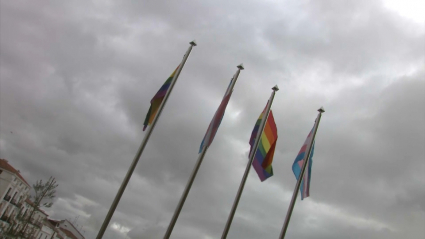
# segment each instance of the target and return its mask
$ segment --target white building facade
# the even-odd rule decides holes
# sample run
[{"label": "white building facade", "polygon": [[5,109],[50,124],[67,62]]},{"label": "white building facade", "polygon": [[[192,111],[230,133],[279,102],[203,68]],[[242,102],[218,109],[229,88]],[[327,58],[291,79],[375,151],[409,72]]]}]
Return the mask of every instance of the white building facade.
[{"label": "white building facade", "polygon": [[17,229],[16,216],[19,215],[24,210],[25,206],[24,207],[25,202],[29,196],[29,193],[31,188],[30,186],[21,175],[19,171],[14,168],[4,159],[0,159],[0,227],[7,227],[13,223]]},{"label": "white building facade", "polygon": [[29,198],[31,187],[22,176],[19,171],[10,165],[8,161],[0,158],[0,239],[2,239],[4,234],[3,230],[7,230],[15,235],[18,233],[25,238],[34,239],[85,239],[83,235],[72,223],[67,220],[54,220],[48,219],[48,214],[39,209],[33,212],[36,207],[32,201]]}]

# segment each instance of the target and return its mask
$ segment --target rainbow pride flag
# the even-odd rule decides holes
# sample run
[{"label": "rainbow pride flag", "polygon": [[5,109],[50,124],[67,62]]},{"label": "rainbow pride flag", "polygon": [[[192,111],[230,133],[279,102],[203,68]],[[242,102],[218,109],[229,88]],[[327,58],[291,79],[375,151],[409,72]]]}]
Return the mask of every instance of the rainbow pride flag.
[{"label": "rainbow pride flag", "polygon": [[[265,126],[260,139],[255,157],[252,164],[258,175],[261,181],[263,181],[272,176],[273,176],[273,172],[272,163],[277,140],[278,137],[277,130],[272,111],[270,110]],[[251,135],[250,142],[251,147],[249,156],[250,155],[254,145],[259,129],[262,120],[265,114],[265,110],[261,114],[259,118],[256,123]]]},{"label": "rainbow pride flag", "polygon": [[179,65],[175,70],[165,82],[150,102],[152,104],[151,105],[145,119],[144,124],[143,130],[144,132],[148,125],[151,125],[164,98],[170,86],[175,74],[179,67]]},{"label": "rainbow pride flag", "polygon": [[[313,136],[314,128],[315,127],[313,127],[298,154],[293,164],[292,169],[295,176],[297,180],[299,179],[302,169],[304,163],[307,156],[308,148],[311,142]],[[312,160],[314,152],[314,143],[316,142],[313,142],[312,147],[310,154],[310,159],[308,160],[308,164],[301,183],[300,187],[301,199],[303,200],[304,198],[309,196],[309,193],[311,176]]]}]

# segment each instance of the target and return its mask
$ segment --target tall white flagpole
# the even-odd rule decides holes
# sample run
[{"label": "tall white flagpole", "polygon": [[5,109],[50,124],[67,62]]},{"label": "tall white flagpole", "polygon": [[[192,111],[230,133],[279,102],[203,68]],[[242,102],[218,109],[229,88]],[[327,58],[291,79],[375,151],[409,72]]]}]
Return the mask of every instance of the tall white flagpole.
[{"label": "tall white flagpole", "polygon": [[300,186],[307,166],[310,159],[310,157],[312,146],[314,142],[317,130],[320,122],[321,116],[325,111],[322,106],[319,110],[318,108],[319,113],[317,117],[315,122],[313,136],[308,149],[307,156],[304,163],[299,177],[296,184],[290,204],[288,210],[284,223],[279,239],[284,239],[287,229],[292,213],[297,197]]},{"label": "tall white flagpole", "polygon": [[[204,146],[198,158],[194,168],[192,172],[188,182],[186,186],[178,204],[176,208],[173,216],[168,227],[166,232],[164,236],[164,239],[169,239],[170,236],[177,220],[181,211],[188,194],[190,190],[197,173],[200,166],[207,151],[209,142],[204,145]],[[244,69],[243,65],[241,64],[237,66],[238,68],[237,72],[235,74],[231,83],[232,84],[227,90],[225,94],[225,96],[230,92],[232,91],[234,87],[240,72],[240,71]]]},{"label": "tall white flagpole", "polygon": [[244,174],[241,182],[235,199],[230,213],[223,232],[221,239],[226,239],[237,207],[247,178],[254,158],[255,158],[255,154],[257,150],[260,140],[262,134],[273,102],[275,94],[279,89],[277,85],[272,88],[273,91],[268,102],[267,108],[265,113],[260,124],[259,130],[255,140],[253,149],[250,153],[250,157]]},{"label": "tall white flagpole", "polygon": [[131,177],[133,172],[144,149],[154,128],[157,121],[161,114],[162,110],[165,105],[170,94],[177,80],[184,65],[192,50],[193,46],[196,46],[196,41],[190,42],[190,46],[185,54],[181,63],[178,69],[171,82],[168,90],[165,95],[163,100],[160,105],[157,113],[153,120],[151,125],[147,131],[141,144],[126,175],[121,185],[111,206],[98,233],[96,239],[100,239],[102,238],[118,204],[125,189]]}]

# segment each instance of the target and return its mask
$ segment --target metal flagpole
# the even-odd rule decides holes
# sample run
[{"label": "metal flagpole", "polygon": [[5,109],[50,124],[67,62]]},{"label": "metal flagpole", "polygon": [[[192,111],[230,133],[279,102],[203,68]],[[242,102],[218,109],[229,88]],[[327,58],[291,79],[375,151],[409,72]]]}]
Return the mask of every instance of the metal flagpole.
[{"label": "metal flagpole", "polygon": [[[198,158],[184,191],[176,208],[167,230],[164,236],[164,239],[169,239],[176,222],[178,218],[184,203],[190,190],[199,168],[207,151],[208,147],[207,143],[203,148]],[[239,64],[241,65],[237,65],[238,69],[234,76],[234,80],[232,81],[232,85],[230,86],[226,92],[225,96],[231,91],[232,91],[234,87],[240,72],[240,71],[244,69],[242,64]]]},{"label": "metal flagpole", "polygon": [[279,89],[277,85],[272,88],[273,90],[268,103],[265,114],[260,124],[259,130],[255,140],[254,147],[252,151],[251,150],[250,158],[247,164],[247,166],[240,185],[235,199],[229,216],[224,229],[221,239],[226,239],[237,207],[247,178],[251,167],[251,165],[258,147],[260,139],[266,123],[274,98],[275,94]]},{"label": "metal flagpole", "polygon": [[303,165],[302,170],[296,184],[290,204],[281,233],[279,237],[279,239],[284,239],[287,229],[292,213],[301,183],[304,176],[305,170],[309,160],[310,160],[310,155],[312,147],[312,145],[314,142],[317,130],[320,122],[321,116],[325,111],[322,106],[319,110],[318,108],[319,113],[316,119],[313,136],[309,146],[306,159]]},{"label": "metal flagpole", "polygon": [[118,191],[116,196],[98,233],[96,239],[100,239],[102,238],[107,227],[117,206],[126,187],[131,177],[133,172],[144,149],[159,117],[175,84],[186,61],[193,47],[196,46],[196,42],[192,41],[189,48],[184,56],[182,61],[177,71],[170,84],[169,89],[165,95],[163,100],[160,105],[157,113],[153,120],[151,125],[147,131],[143,140],[138,150],[128,171]]}]

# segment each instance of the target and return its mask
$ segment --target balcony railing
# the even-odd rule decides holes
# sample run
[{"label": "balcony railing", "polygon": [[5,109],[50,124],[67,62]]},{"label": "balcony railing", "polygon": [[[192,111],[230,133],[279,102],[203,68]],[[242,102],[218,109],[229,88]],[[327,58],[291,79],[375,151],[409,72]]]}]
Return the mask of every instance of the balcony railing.
[{"label": "balcony railing", "polygon": [[9,201],[11,197],[9,196],[11,195],[5,195],[4,200]]}]

